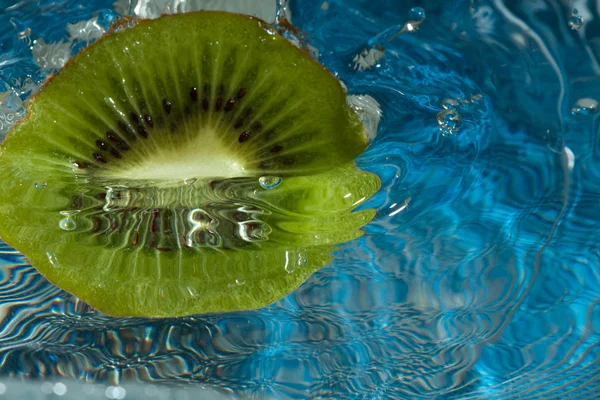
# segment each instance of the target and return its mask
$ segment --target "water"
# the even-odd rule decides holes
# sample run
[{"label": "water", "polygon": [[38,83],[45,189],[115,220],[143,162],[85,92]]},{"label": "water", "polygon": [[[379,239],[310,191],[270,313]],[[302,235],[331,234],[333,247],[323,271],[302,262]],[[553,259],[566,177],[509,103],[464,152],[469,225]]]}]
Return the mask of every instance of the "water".
[{"label": "water", "polygon": [[[598,134],[600,13],[593,1],[466,1],[305,0],[288,3],[284,14],[303,32],[315,55],[341,78],[351,95],[364,95],[359,106],[369,110],[369,121],[379,120],[379,130],[369,149],[358,160],[360,167],[379,174],[384,186],[367,204],[378,212],[364,237],[340,248],[330,266],[321,270],[299,289],[276,304],[257,311],[163,320],[108,318],[46,282],[20,255],[4,245],[1,250],[0,375],[31,380],[39,392],[59,396],[64,383],[67,396],[81,389],[75,380],[106,385],[94,392],[106,398],[133,397],[139,381],[155,396],[167,384],[173,385],[172,398],[206,386],[215,395],[264,398],[501,399],[593,399],[600,393],[600,299],[598,197],[600,172]],[[128,8],[126,2],[22,2],[0,14],[0,76],[24,100],[50,70],[35,62],[29,41],[66,42],[75,53],[86,41],[67,36],[67,26],[100,15],[104,21]],[[461,122],[448,135],[437,116],[445,110],[459,113]],[[414,31],[406,24],[415,18],[414,7],[423,7],[425,18]],[[0,387],[3,396],[19,389],[9,382]]]}]

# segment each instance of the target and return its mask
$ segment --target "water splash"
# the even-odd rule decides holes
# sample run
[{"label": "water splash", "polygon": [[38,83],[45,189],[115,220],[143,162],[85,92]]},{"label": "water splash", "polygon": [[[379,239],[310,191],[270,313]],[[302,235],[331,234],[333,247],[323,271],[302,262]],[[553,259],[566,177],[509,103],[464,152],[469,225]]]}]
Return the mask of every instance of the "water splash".
[{"label": "water splash", "polygon": [[383,114],[382,113],[380,105],[375,98],[369,95],[348,95],[346,99],[347,104],[355,110],[359,116],[366,130],[367,136],[370,142],[373,141],[377,133],[380,121]]},{"label": "water splash", "polygon": [[383,58],[385,54],[385,50],[382,46],[376,45],[376,47],[362,50],[362,52],[354,56],[352,60],[352,68],[357,71],[361,72],[369,69],[374,66],[378,66],[378,62]]},{"label": "water splash", "polygon": [[15,123],[27,114],[22,101],[13,88],[8,83],[1,79],[0,80],[0,144],[10,129]]},{"label": "water splash", "polygon": [[62,68],[71,57],[72,45],[71,41],[60,41],[47,43],[42,39],[38,39],[33,42],[31,50],[35,63],[43,70],[52,71],[56,71]]},{"label": "water splash", "polygon": [[80,21],[76,23],[71,24],[67,24],[67,30],[70,40],[76,40],[81,41],[87,43],[94,41],[101,37],[106,31],[104,27],[100,23],[97,18],[92,18],[92,19]]}]

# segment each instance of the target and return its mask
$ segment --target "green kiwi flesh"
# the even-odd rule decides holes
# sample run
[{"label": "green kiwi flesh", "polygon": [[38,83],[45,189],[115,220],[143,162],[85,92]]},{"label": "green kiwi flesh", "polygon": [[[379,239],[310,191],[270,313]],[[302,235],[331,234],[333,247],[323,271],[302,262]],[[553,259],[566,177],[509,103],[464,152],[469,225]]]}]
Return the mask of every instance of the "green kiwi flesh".
[{"label": "green kiwi flesh", "polygon": [[[109,315],[163,317],[260,308],[282,298],[330,261],[335,245],[361,236],[361,228],[375,216],[373,210],[352,211],[379,189],[379,178],[356,167],[352,161],[368,145],[360,120],[345,104],[345,93],[334,76],[256,18],[218,12],[197,12],[140,22],[133,28],[104,37],[75,56],[28,104],[28,117],[13,128],[0,148],[0,238],[26,255],[31,263],[49,280]],[[280,185],[266,190],[257,178],[268,175],[281,177]]]}]

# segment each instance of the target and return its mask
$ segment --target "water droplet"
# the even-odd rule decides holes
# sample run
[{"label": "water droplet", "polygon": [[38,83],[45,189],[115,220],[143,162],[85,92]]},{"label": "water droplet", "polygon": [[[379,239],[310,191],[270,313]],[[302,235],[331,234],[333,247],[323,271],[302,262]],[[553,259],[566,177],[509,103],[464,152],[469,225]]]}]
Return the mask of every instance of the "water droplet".
[{"label": "water droplet", "polygon": [[576,102],[574,107],[570,110],[573,115],[581,114],[579,115],[588,115],[595,114],[599,109],[599,105],[597,101],[591,98],[582,98]]},{"label": "water droplet", "polygon": [[245,280],[241,279],[237,279],[236,278],[235,283],[240,286],[245,284],[246,283]]},{"label": "water droplet", "polygon": [[34,185],[34,186],[36,189],[40,189],[40,190],[45,188],[47,187],[47,183],[45,182],[41,183],[37,183],[37,181]]},{"label": "water droplet", "polygon": [[286,260],[284,261],[286,262],[284,268],[285,269],[287,273],[293,273],[295,270],[297,266],[295,262],[294,264],[294,261],[290,260],[290,252],[288,251],[286,251],[285,256]]},{"label": "water droplet", "polygon": [[69,217],[67,217],[60,220],[59,225],[60,228],[66,231],[70,231],[74,230],[77,226],[74,220],[73,220]]},{"label": "water droplet", "polygon": [[184,180],[184,184],[189,185],[195,184],[194,183],[198,180],[195,178],[185,178]]},{"label": "water droplet", "polygon": [[568,20],[568,24],[571,29],[574,30],[578,30],[582,27],[584,23],[584,19],[579,15],[578,16],[579,12],[577,9],[573,9],[573,10]]},{"label": "water droplet", "polygon": [[424,21],[426,17],[424,9],[420,7],[415,7],[410,10],[409,15],[409,19],[416,22],[420,22]]},{"label": "water droplet", "polygon": [[307,264],[307,257],[306,253],[300,253],[298,254],[297,265],[299,267],[305,267]]},{"label": "water droplet", "polygon": [[263,176],[259,178],[259,184],[265,189],[273,189],[277,187],[281,184],[282,180],[280,177],[270,176]]},{"label": "water droplet", "polygon": [[564,147],[564,152],[566,156],[567,160],[567,165],[570,171],[571,170],[572,170],[574,166],[575,158],[574,154],[568,147]]},{"label": "water droplet", "polygon": [[483,95],[481,94],[474,94],[476,95],[472,95],[469,100],[471,103],[475,103],[476,104],[480,102],[483,98]]},{"label": "water droplet", "polygon": [[[56,255],[48,252],[46,254],[50,263],[53,267],[54,268],[58,268],[59,266],[59,264]],[[53,388],[50,388],[50,392],[52,389]]]},{"label": "water droplet", "polygon": [[459,102],[453,99],[444,99],[442,102],[442,107],[447,110],[457,110],[461,107],[460,106]]},{"label": "water droplet", "polygon": [[416,31],[426,18],[424,9],[420,7],[415,7],[410,10],[409,15],[409,20],[403,25],[402,29],[392,36],[389,40],[390,41],[394,39],[398,36],[407,32],[412,32]]},{"label": "water droplet", "polygon": [[436,118],[439,126],[439,128],[443,135],[449,135],[457,133],[458,129],[462,122],[462,118],[459,113],[454,110],[449,110],[445,109],[438,113]]}]

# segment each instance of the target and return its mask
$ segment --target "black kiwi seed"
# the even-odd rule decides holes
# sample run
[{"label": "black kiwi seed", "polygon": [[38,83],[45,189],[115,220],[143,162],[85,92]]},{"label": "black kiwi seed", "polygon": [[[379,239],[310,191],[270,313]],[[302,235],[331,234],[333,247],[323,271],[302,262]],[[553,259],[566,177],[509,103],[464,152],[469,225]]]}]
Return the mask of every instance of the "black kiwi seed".
[{"label": "black kiwi seed", "polygon": [[250,133],[249,131],[245,131],[241,133],[238,139],[238,142],[241,143],[246,142],[250,137]]},{"label": "black kiwi seed", "polygon": [[84,198],[78,195],[76,195],[72,197],[72,208],[76,210],[83,208],[84,202]]},{"label": "black kiwi seed", "polygon": [[209,107],[209,103],[207,98],[204,98],[203,101],[203,109],[204,111],[208,111]]},{"label": "black kiwi seed", "polygon": [[122,157],[121,155],[116,149],[112,148],[111,147],[110,152],[115,158],[121,159]]},{"label": "black kiwi seed", "polygon": [[131,111],[130,113],[130,117],[133,122],[135,123],[139,123],[139,118],[137,114],[135,112]]},{"label": "black kiwi seed", "polygon": [[94,217],[93,220],[93,227],[90,231],[91,233],[95,233],[100,231],[102,227],[102,222],[100,218],[98,217]]},{"label": "black kiwi seed", "polygon": [[83,163],[78,161],[72,161],[72,164],[76,167],[80,169],[82,169],[86,168],[86,164]]},{"label": "black kiwi seed", "polygon": [[167,99],[163,99],[163,107],[165,111],[169,114],[171,113],[172,105]]},{"label": "black kiwi seed", "polygon": [[215,109],[217,111],[219,111],[221,109],[222,103],[222,98],[219,97],[216,102]]},{"label": "black kiwi seed", "polygon": [[242,119],[238,119],[235,124],[234,127],[236,129],[241,128],[242,124],[243,126],[244,121]]},{"label": "black kiwi seed", "polygon": [[190,97],[192,101],[197,102],[198,100],[198,92],[196,87],[192,87],[191,89],[190,87]]},{"label": "black kiwi seed", "polygon": [[147,114],[144,114],[144,120],[146,124],[150,127],[153,127],[153,121],[151,116]]},{"label": "black kiwi seed", "polygon": [[275,145],[275,146],[271,148],[270,152],[275,153],[277,153],[283,150],[283,146],[281,145]]},{"label": "black kiwi seed", "polygon": [[[121,131],[128,133],[132,133],[129,127],[126,123],[122,121],[118,121],[117,124]],[[127,136],[129,136],[132,140],[135,140],[136,139],[135,135],[131,134]]]},{"label": "black kiwi seed", "polygon": [[97,162],[106,163],[106,161],[104,157],[101,154],[95,153],[93,155],[94,158]]},{"label": "black kiwi seed", "polygon": [[296,161],[295,157],[288,157],[283,159],[283,164],[286,165],[292,165],[296,163]]},{"label": "black kiwi seed", "polygon": [[246,88],[240,88],[237,94],[237,98],[240,99],[244,97],[246,93]]},{"label": "black kiwi seed", "polygon": [[130,149],[129,145],[125,142],[121,141],[118,141],[116,144],[119,149],[124,151],[128,151]]},{"label": "black kiwi seed", "polygon": [[101,140],[96,140],[96,144],[99,149],[102,150],[108,150],[109,147],[107,143]]},{"label": "black kiwi seed", "polygon": [[138,125],[138,132],[142,137],[147,138],[148,136],[148,132],[144,125]]},{"label": "black kiwi seed", "polygon": [[225,111],[230,111],[234,108],[235,102],[235,100],[232,96],[227,102],[224,108]]},{"label": "black kiwi seed", "polygon": [[157,223],[157,218],[158,218],[160,214],[160,210],[158,209],[154,209],[152,212],[151,228],[151,232],[153,233],[157,232],[158,228]]}]

